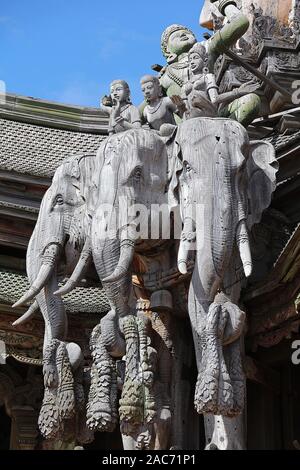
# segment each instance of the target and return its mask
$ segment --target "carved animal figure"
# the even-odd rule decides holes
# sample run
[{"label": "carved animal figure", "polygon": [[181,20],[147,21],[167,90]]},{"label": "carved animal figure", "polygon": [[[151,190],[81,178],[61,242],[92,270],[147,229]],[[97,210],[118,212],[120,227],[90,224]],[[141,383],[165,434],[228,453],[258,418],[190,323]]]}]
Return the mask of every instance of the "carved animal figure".
[{"label": "carved animal figure", "polygon": [[[89,230],[90,218],[88,212],[87,200],[92,194],[92,187],[88,184],[95,169],[95,156],[72,157],[59,167],[54,176],[51,186],[46,193],[43,199],[38,219],[28,247],[27,256],[27,273],[31,286],[28,292],[14,305],[22,305],[35,298],[44,318],[45,324],[44,349],[44,372],[45,394],[40,417],[40,429],[45,436],[52,437],[62,429],[64,421],[72,417],[75,413],[75,409],[81,400],[82,390],[78,395],[78,378],[83,357],[80,348],[76,343],[66,343],[67,327],[67,319],[62,299],[54,294],[59,288],[58,281],[63,275],[72,272],[81,251],[81,255],[79,264],[85,267],[89,258],[89,250],[86,242]],[[74,287],[73,276],[70,280],[68,285]],[[25,313],[25,320],[29,318]]]},{"label": "carved animal figure", "polygon": [[[246,130],[236,122],[228,119],[198,118],[183,122],[179,127],[176,138],[177,154],[182,164],[182,172],[179,177],[180,189],[180,202],[184,224],[178,256],[178,268],[183,273],[187,273],[187,263],[192,249],[195,256],[195,266],[191,281],[188,302],[188,309],[192,327],[199,375],[195,393],[195,408],[200,412],[230,417],[241,411],[241,401],[238,396],[240,392],[234,393],[234,382],[240,374],[241,367],[238,363],[230,374],[230,365],[237,354],[230,355],[226,365],[222,356],[222,345],[235,343],[242,333],[243,313],[234,305],[238,302],[240,284],[237,274],[242,269],[247,277],[252,273],[252,262],[248,234],[254,224],[259,222],[263,211],[269,206],[275,186],[277,166],[274,147],[266,142],[250,142]],[[221,291],[227,296],[220,301],[216,297]],[[227,445],[226,440],[223,433],[223,444]],[[210,416],[209,420],[214,422],[214,417]],[[212,371],[213,363],[217,368]]]},{"label": "carved animal figure", "polygon": [[[246,275],[251,273],[251,255],[248,240],[248,232],[253,224],[259,221],[262,211],[269,205],[274,188],[276,171],[273,146],[262,142],[250,143],[245,129],[238,123],[227,119],[197,118],[186,121],[179,125],[173,145],[173,172],[169,188],[168,165],[171,155],[158,133],[143,129],[135,129],[113,135],[101,144],[97,156],[72,159],[57,170],[51,187],[45,196],[36,228],[29,245],[27,264],[31,288],[18,305],[36,297],[45,319],[45,336],[44,367],[45,383],[52,393],[51,401],[58,407],[58,419],[68,419],[76,400],[70,370],[74,373],[81,363],[81,352],[79,346],[65,343],[66,321],[62,300],[56,295],[68,292],[82,278],[91,255],[110,304],[110,311],[101,321],[101,327],[96,327],[91,343],[94,362],[88,414],[91,429],[111,429],[116,421],[116,379],[114,362],[107,361],[107,352],[111,358],[122,358],[133,337],[127,327],[127,319],[135,310],[132,286],[132,265],[140,255],[145,261],[148,249],[160,249],[165,240],[148,240],[149,234],[143,228],[150,219],[158,218],[157,205],[168,204],[168,191],[173,193],[179,184],[180,202],[184,225],[178,256],[178,269],[185,274],[190,248],[195,248],[195,266],[191,283],[188,306],[194,338],[199,374],[195,396],[196,409],[202,413],[223,413],[230,418],[242,409],[241,390],[243,378],[240,368],[238,341],[243,329],[243,315],[236,305],[237,298],[228,286],[240,259]],[[58,291],[57,268],[63,247],[82,247],[78,263],[68,283]],[[62,403],[69,403],[67,416],[60,411]],[[63,377],[67,378],[68,387],[65,394],[58,393],[57,389],[65,391]],[[214,366],[213,378],[207,375],[212,359]],[[228,355],[224,349],[225,344],[231,346]],[[217,298],[217,292],[223,292],[225,297]],[[140,360],[132,357],[130,366]],[[148,438],[145,434],[143,442],[148,446]],[[127,422],[131,418],[125,413]],[[219,390],[224,394],[221,400]]]}]

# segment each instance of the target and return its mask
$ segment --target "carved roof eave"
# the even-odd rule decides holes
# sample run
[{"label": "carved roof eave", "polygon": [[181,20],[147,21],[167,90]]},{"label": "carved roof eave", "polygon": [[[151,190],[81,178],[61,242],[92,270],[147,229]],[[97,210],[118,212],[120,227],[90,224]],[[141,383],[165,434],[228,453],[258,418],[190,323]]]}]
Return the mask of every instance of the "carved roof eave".
[{"label": "carved roof eave", "polygon": [[[258,53],[256,57],[253,57],[253,55],[243,55],[243,59],[252,64],[257,66],[262,63],[263,60],[266,56],[269,51],[278,51],[296,53],[300,51],[300,40],[294,44],[290,44],[283,41],[271,39],[265,39],[261,41],[261,45]],[[216,79],[218,84],[220,81],[222,76],[227,69],[229,64],[230,64],[234,61],[224,54],[221,61],[219,68],[218,67]]]},{"label": "carved roof eave", "polygon": [[105,113],[99,108],[77,106],[64,104],[12,94],[6,94],[5,98],[5,103],[0,103],[0,117],[6,119],[61,129],[100,134],[107,135],[108,123],[108,119]]},{"label": "carved roof eave", "polygon": [[297,304],[297,296],[300,290],[300,223],[290,238],[279,256],[267,278],[262,282],[246,290],[244,294],[243,299],[248,315],[248,321],[247,344],[254,351],[257,346],[270,347],[279,343],[285,338],[299,331],[300,322],[299,307]]},{"label": "carved roof eave", "polygon": [[[18,361],[26,364],[38,366],[42,364],[42,353],[44,334],[44,321],[39,311],[28,323],[14,327],[12,325],[24,312],[23,308],[13,309],[8,305],[0,303],[0,340],[4,341],[6,346],[6,355],[12,357]],[[99,321],[99,315],[95,314],[73,313],[68,312],[69,321],[71,326],[67,340],[76,342],[81,345],[86,359],[90,358],[89,357],[88,339],[93,329]]]},{"label": "carved roof eave", "polygon": [[274,265],[268,277],[261,283],[249,289],[243,299],[247,302],[271,292],[277,289],[281,285],[286,284],[292,281],[300,275],[300,223],[293,233]]}]

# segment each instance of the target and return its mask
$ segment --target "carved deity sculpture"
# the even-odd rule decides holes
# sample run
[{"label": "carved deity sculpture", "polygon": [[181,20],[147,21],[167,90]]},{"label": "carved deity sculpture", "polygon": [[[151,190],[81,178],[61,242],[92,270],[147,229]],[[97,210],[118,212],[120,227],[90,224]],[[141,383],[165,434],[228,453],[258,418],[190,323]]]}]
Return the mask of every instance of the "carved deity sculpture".
[{"label": "carved deity sculpture", "polygon": [[141,85],[145,100],[147,104],[143,111],[143,116],[150,128],[159,131],[163,124],[167,124],[176,125],[174,114],[179,112],[176,105],[171,98],[163,96],[162,88],[158,78],[150,75],[147,75],[141,78]]},{"label": "carved deity sculpture", "polygon": [[122,80],[116,80],[111,83],[110,90],[110,97],[104,97],[102,101],[102,109],[106,111],[110,116],[109,125],[109,133],[110,135],[127,130],[141,127],[141,121],[139,111],[131,102],[130,95],[130,88],[126,81]]},{"label": "carved deity sculpture", "polygon": [[[174,24],[168,27],[164,32],[162,36],[161,43],[162,51],[167,60],[168,64],[161,72],[160,81],[168,96],[177,95],[181,95],[182,87],[191,80],[189,65],[189,53],[197,41],[195,36],[190,30],[183,26]],[[243,36],[249,27],[249,19],[239,11],[234,0],[222,0],[216,4],[220,11],[227,19],[227,23],[208,40],[201,43],[206,51],[208,60],[207,65],[209,73],[213,73],[216,60],[225,50],[235,44],[237,40]],[[223,105],[219,114],[222,117],[228,117],[236,120],[244,125],[248,125],[259,115],[261,107],[261,100],[259,96],[253,92],[259,87],[255,84],[249,84],[249,88],[245,86],[244,90],[239,89],[236,95],[227,98],[222,101]]]},{"label": "carved deity sculpture", "polygon": [[227,93],[219,94],[214,74],[210,73],[206,65],[208,59],[205,47],[200,43],[196,43],[192,48],[188,54],[189,62],[189,80],[183,87],[182,97],[187,101],[187,107],[186,118],[199,117],[216,117],[221,116],[231,118],[246,126],[251,123],[255,115],[249,112],[249,100],[254,102],[257,97],[253,92],[257,90],[260,85],[256,82],[252,83],[248,82],[233,90]]},{"label": "carved deity sculpture", "polygon": [[162,52],[168,63],[168,64],[163,70],[160,79],[160,83],[167,93],[168,96],[179,95],[181,94],[181,90],[183,86],[188,80],[188,53],[189,51],[197,41],[194,33],[184,26],[176,24],[174,24],[165,29],[162,35],[161,44]]}]

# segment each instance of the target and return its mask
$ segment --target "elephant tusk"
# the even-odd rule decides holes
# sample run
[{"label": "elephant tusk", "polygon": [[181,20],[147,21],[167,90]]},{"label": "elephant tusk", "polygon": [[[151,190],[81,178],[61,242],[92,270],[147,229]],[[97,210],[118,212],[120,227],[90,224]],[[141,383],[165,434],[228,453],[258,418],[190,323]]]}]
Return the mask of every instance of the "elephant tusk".
[{"label": "elephant tusk", "polygon": [[246,277],[250,277],[252,273],[253,266],[250,246],[248,233],[246,223],[243,219],[240,223],[237,229],[237,235],[236,237],[241,259],[243,266],[244,272]]},{"label": "elephant tusk", "polygon": [[19,301],[14,304],[12,308],[15,308],[23,305],[31,300],[42,290],[49,279],[53,271],[56,259],[58,255],[60,247],[56,244],[51,244],[53,245],[48,246],[43,256],[44,260],[44,264],[42,263],[41,267],[37,276],[35,280],[28,291]]},{"label": "elephant tusk", "polygon": [[25,323],[31,319],[39,308],[37,301],[35,301],[26,312],[26,313],[22,315],[19,319],[12,323],[12,326],[15,327]]},{"label": "elephant tusk", "polygon": [[181,274],[186,275],[188,271],[187,270],[187,265],[186,261],[182,260],[178,260],[178,269]]},{"label": "elephant tusk", "polygon": [[62,296],[67,294],[73,290],[78,284],[85,272],[88,267],[91,263],[92,259],[90,240],[86,240],[86,241],[84,246],[77,264],[72,274],[67,283],[54,293],[55,296]]},{"label": "elephant tusk", "polygon": [[135,242],[132,240],[123,240],[121,243],[121,249],[120,256],[118,264],[113,273],[109,276],[103,279],[102,283],[110,283],[115,282],[119,280],[126,275],[130,268],[133,259],[135,246]]},{"label": "elephant tusk", "polygon": [[192,243],[196,241],[196,235],[193,218],[187,216],[185,219],[179,247],[177,263],[179,272],[184,275],[186,275],[188,271],[187,267],[187,263],[189,252],[192,247]]}]

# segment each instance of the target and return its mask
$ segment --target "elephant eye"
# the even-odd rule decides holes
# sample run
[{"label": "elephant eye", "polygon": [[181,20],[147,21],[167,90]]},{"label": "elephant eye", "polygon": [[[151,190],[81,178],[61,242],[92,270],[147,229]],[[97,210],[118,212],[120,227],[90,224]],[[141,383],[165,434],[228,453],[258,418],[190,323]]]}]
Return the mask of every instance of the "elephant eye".
[{"label": "elephant eye", "polygon": [[185,164],[184,163],[186,173],[188,173],[192,172],[193,169],[192,168],[186,161]]},{"label": "elephant eye", "polygon": [[54,206],[57,205],[63,205],[64,201],[62,195],[60,195],[60,194],[56,196],[54,202]]},{"label": "elephant eye", "polygon": [[139,182],[142,176],[142,169],[141,167],[137,167],[134,171],[132,175],[132,177],[135,181]]}]

